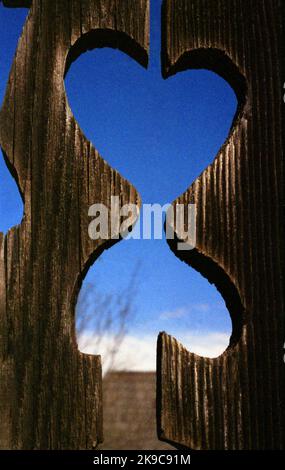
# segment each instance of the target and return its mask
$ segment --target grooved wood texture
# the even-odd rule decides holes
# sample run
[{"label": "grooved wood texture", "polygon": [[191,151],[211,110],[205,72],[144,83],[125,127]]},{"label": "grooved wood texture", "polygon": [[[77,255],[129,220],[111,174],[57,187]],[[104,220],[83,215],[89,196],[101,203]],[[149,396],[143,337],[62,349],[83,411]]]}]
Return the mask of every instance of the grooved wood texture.
[{"label": "grooved wood texture", "polygon": [[[0,234],[0,418],[0,447],[14,449],[90,449],[102,441],[101,365],[99,356],[84,355],[78,351],[75,335],[74,308],[82,280],[89,266],[109,244],[102,241],[91,241],[88,236],[88,207],[97,202],[104,203],[110,208],[110,195],[119,195],[123,204],[140,202],[136,190],[104,161],[92,145],[83,135],[70,110],[64,89],[64,75],[72,60],[87,49],[104,46],[121,47],[145,66],[147,62],[149,14],[148,0],[33,0],[18,46],[0,116],[0,143],[11,171],[16,179],[25,204],[25,213],[21,225],[11,229],[5,238]],[[94,108],[94,120],[100,119],[100,113]]]},{"label": "grooved wood texture", "polygon": [[163,8],[163,73],[165,77],[188,68],[207,68],[220,74],[235,88],[239,101],[239,108],[228,139],[214,161],[176,202],[197,204],[197,249],[190,252],[178,252],[176,242],[169,243],[177,256],[199,271],[219,288],[225,299],[233,319],[233,334],[229,348],[216,360],[200,357],[188,351],[173,338],[162,332],[158,340],[158,430],[160,438],[172,442],[177,446],[199,449],[284,449],[285,382],[283,356],[284,334],[284,300],[282,286],[284,253],[282,246],[281,202],[283,190],[281,120],[282,101],[281,46],[284,42],[280,0],[165,0]]}]

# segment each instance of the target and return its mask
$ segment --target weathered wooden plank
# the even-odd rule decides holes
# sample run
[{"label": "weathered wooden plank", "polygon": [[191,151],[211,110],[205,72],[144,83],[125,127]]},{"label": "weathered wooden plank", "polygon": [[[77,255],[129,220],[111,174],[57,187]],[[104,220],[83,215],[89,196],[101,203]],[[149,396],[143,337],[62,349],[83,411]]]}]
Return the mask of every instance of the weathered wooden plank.
[{"label": "weathered wooden plank", "polygon": [[127,9],[115,1],[116,8],[109,8],[112,0],[57,0],[33,0],[31,8],[19,42],[0,116],[0,143],[8,159],[10,168],[17,180],[25,205],[25,214],[21,225],[11,230],[6,237],[0,236],[0,305],[1,327],[0,362],[1,379],[0,398],[0,448],[25,449],[89,449],[102,442],[102,402],[100,357],[87,356],[79,352],[76,344],[74,313],[76,300],[83,278],[91,264],[108,245],[104,240],[91,241],[88,235],[88,207],[98,201],[110,208],[110,195],[119,195],[124,203],[137,203],[140,197],[133,187],[108,165],[83,135],[70,110],[64,88],[64,74],[73,60],[87,49],[108,45],[123,47],[137,60],[146,64],[148,51],[148,0],[133,0]]},{"label": "weathered wooden plank", "polygon": [[225,298],[233,323],[233,333],[229,348],[220,357],[210,360],[188,352],[173,338],[162,332],[158,341],[158,430],[160,438],[181,446],[197,449],[284,449],[285,382],[283,357],[284,331],[284,300],[282,286],[284,259],[281,217],[283,185],[282,161],[283,157],[281,125],[282,88],[281,63],[284,40],[280,0],[216,0],[165,0],[163,6],[163,73],[166,77],[188,68],[205,68],[217,72],[231,84],[237,94],[239,106],[228,140],[211,165],[177,201],[186,204],[197,203],[197,248],[191,252],[178,251],[176,242],[169,243],[175,254],[215,284]]}]

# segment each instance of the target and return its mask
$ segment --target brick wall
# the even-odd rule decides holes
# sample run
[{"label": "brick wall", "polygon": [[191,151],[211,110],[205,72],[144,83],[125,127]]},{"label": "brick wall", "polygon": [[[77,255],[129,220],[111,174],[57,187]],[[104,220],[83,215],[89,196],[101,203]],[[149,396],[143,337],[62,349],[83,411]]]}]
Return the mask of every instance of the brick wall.
[{"label": "brick wall", "polygon": [[130,450],[146,450],[173,449],[173,447],[158,440],[156,432],[156,374],[152,372],[112,372],[107,375],[103,382],[104,438],[104,442],[101,447],[106,450],[117,450],[121,449]]}]

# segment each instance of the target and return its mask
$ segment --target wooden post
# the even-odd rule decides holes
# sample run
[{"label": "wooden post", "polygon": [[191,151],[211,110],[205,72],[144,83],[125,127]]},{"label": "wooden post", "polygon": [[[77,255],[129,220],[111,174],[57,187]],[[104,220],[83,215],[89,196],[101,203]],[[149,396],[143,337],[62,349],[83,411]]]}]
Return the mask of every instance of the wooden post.
[{"label": "wooden post", "polygon": [[163,7],[163,71],[165,78],[187,68],[205,68],[217,72],[233,86],[239,101],[239,108],[227,141],[213,162],[176,202],[187,204],[191,202],[197,204],[197,248],[190,252],[177,251],[177,241],[170,244],[176,255],[200,272],[218,287],[225,299],[233,320],[233,333],[228,350],[215,360],[201,357],[189,352],[173,338],[162,332],[158,341],[158,431],[160,438],[173,443],[177,446],[198,449],[284,449],[285,380],[283,359],[284,349],[284,301],[282,280],[284,236],[281,207],[283,190],[281,120],[281,111],[283,103],[283,81],[281,73],[281,47],[284,41],[280,0],[165,0]]},{"label": "wooden post", "polygon": [[[6,156],[7,163],[17,182],[25,204],[25,214],[20,226],[12,228],[5,238],[0,233],[0,401],[0,447],[12,449],[90,449],[102,441],[101,357],[84,355],[78,351],[75,335],[74,308],[82,281],[89,267],[108,245],[105,241],[91,241],[88,236],[88,207],[97,202],[110,206],[110,195],[119,195],[122,203],[138,203],[139,197],[135,189],[105,162],[83,135],[70,110],[64,89],[64,76],[71,62],[82,52],[97,47],[108,46],[121,48],[142,64],[147,65],[149,22],[149,0],[33,0],[18,46],[0,116],[0,144]],[[29,6],[30,2],[8,1],[4,4],[12,6]],[[100,119],[100,113],[94,108],[94,120]]]}]

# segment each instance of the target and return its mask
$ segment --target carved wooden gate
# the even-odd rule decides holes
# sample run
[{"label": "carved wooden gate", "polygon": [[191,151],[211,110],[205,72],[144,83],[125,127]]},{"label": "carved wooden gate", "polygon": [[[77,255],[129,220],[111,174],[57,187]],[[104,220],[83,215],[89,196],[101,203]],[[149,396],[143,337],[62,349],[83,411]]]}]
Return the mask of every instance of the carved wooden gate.
[{"label": "carved wooden gate", "polygon": [[[64,76],[73,60],[87,49],[106,46],[120,48],[145,67],[148,59],[149,25],[149,0],[2,0],[5,6],[31,7],[18,47],[0,116],[0,142],[9,167],[17,182],[25,204],[25,215],[21,225],[10,230],[6,237],[0,236],[0,372],[0,447],[18,449],[79,449],[92,448],[102,441],[101,358],[78,353],[74,328],[74,307],[83,278],[89,267],[110,242],[90,240],[88,236],[88,206],[98,201],[110,207],[110,195],[119,195],[123,204],[140,202],[137,191],[104,161],[79,128],[68,105],[64,85]],[[282,170],[281,118],[282,102],[281,49],[282,40],[281,0],[164,0],[162,14],[162,73],[165,78],[187,68],[207,68],[220,74],[233,86],[239,101],[239,108],[228,139],[214,161],[177,201],[197,203],[197,248],[187,254],[177,251],[177,241],[170,243],[171,249],[215,284],[225,299],[232,317],[233,333],[229,349],[218,358],[212,360],[192,355],[167,334],[160,334],[158,341],[158,371],[157,404],[159,437],[178,446],[199,449],[284,448],[284,318],[282,284],[283,258],[281,216]]]}]

